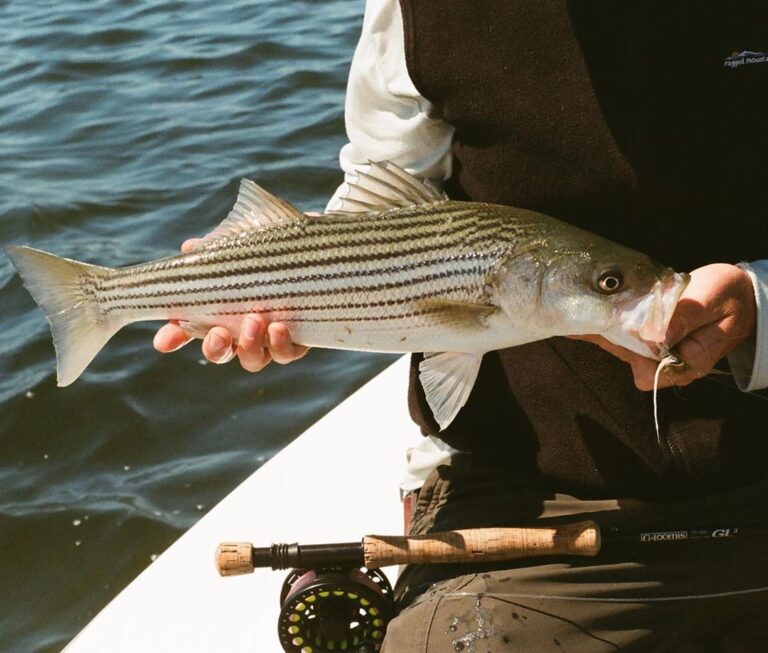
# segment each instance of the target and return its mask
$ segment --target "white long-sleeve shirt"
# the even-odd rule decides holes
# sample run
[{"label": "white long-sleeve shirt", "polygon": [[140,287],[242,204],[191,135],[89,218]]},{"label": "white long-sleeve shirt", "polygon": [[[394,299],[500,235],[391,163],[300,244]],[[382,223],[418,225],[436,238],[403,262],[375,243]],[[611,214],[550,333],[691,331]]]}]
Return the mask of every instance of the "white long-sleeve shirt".
[{"label": "white long-sleeve shirt", "polygon": [[[390,160],[413,173],[439,183],[451,176],[453,127],[434,114],[433,107],[416,89],[407,70],[402,16],[398,0],[367,0],[361,37],[355,52],[349,77],[346,102],[346,126],[349,143],[341,149],[340,164],[348,178],[369,161]],[[737,383],[742,390],[749,391],[768,387],[768,259],[738,264],[751,275],[758,307],[756,342],[743,345],[729,355],[729,361]],[[342,184],[329,202],[327,210],[332,210],[346,191]]]}]

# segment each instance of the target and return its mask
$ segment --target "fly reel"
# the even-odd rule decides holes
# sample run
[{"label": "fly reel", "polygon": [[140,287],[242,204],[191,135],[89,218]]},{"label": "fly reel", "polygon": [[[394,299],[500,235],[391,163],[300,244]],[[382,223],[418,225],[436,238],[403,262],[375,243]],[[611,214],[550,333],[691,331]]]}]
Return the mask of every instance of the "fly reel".
[{"label": "fly reel", "polygon": [[280,597],[281,609],[278,622],[278,632],[281,645],[286,653],[313,653],[346,651],[350,653],[372,653],[379,651],[389,621],[393,614],[393,590],[388,580],[381,571],[356,568],[328,567],[308,570],[293,569],[284,581]]},{"label": "fly reel", "polygon": [[410,564],[516,560],[527,556],[564,555],[594,556],[601,550],[600,528],[591,520],[576,523],[526,528],[515,527],[459,530],[411,537],[366,535],[358,542],[301,545],[297,543],[256,548],[249,542],[221,542],[216,551],[216,565],[222,577],[251,573],[257,568],[293,569],[283,584],[278,630],[281,645],[286,653],[318,653],[344,651],[355,653],[374,653],[380,649],[388,623],[395,613],[392,587],[379,569],[388,565]]}]

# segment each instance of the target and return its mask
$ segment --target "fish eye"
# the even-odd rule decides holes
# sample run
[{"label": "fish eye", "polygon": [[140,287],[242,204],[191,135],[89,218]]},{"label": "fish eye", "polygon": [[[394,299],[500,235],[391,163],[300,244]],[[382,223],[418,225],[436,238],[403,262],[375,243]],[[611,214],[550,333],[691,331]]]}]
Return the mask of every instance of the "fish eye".
[{"label": "fish eye", "polygon": [[623,288],[624,282],[623,276],[620,270],[613,268],[601,272],[597,280],[597,285],[600,291],[606,294],[612,294],[618,292]]}]

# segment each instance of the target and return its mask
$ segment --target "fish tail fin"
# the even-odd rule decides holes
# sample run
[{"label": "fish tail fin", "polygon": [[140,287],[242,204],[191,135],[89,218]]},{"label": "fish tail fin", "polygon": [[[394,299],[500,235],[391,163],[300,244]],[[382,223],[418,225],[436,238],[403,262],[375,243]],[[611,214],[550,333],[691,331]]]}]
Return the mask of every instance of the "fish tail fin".
[{"label": "fish tail fin", "polygon": [[25,286],[41,309],[50,325],[57,357],[57,385],[63,387],[75,381],[106,343],[124,324],[105,319],[92,294],[87,292],[88,280],[109,274],[110,269],[61,258],[45,252],[24,246],[13,246],[5,249],[7,254],[19,273]]}]

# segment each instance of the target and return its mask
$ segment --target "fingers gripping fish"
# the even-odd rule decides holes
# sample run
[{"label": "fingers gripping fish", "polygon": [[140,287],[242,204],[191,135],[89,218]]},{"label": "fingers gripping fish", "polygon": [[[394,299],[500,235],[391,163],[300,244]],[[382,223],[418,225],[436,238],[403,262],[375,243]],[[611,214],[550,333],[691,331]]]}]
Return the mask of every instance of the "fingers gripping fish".
[{"label": "fingers gripping fish", "polygon": [[111,337],[125,325],[142,320],[181,320],[197,333],[219,324],[237,333],[244,317],[253,311],[286,324],[295,343],[317,347],[384,352],[427,352],[419,371],[427,400],[441,429],[447,427],[468,398],[485,352],[560,335],[599,334],[636,352],[656,359],[647,343],[661,342],[687,277],[653,261],[645,255],[539,213],[506,206],[448,200],[427,181],[418,180],[392,163],[371,163],[350,186],[339,210],[319,217],[307,215],[248,180],[242,180],[238,200],[225,220],[192,252],[124,268],[101,267],[62,258],[26,247],[9,247],[6,251],[50,324],[57,356],[59,386],[72,384]]}]

